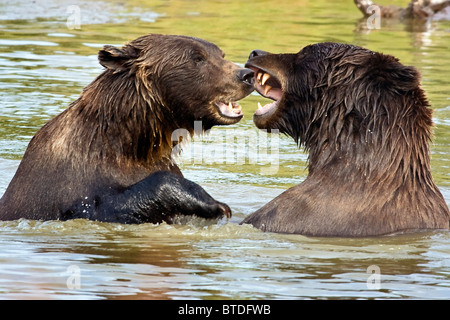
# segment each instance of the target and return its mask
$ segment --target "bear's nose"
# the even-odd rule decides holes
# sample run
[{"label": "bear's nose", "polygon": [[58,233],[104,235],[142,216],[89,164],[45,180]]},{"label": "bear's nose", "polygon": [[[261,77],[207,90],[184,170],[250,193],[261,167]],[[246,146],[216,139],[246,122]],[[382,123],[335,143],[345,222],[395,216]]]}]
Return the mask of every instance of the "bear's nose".
[{"label": "bear's nose", "polygon": [[254,72],[250,69],[241,69],[239,72],[238,76],[239,80],[249,85],[253,85],[254,79]]},{"label": "bear's nose", "polygon": [[255,49],[257,50],[254,50],[250,53],[249,58],[250,59],[258,56],[267,55],[268,53],[268,52],[261,50]]}]

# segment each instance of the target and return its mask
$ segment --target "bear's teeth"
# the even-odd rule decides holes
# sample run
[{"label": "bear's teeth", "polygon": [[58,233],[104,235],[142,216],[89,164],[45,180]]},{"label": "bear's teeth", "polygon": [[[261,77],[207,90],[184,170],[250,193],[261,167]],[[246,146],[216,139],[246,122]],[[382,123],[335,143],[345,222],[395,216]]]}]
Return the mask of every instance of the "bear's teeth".
[{"label": "bear's teeth", "polygon": [[267,85],[266,87],[265,85],[265,90],[264,95],[266,95],[267,97],[268,92],[273,88],[271,86]]},{"label": "bear's teeth", "polygon": [[242,109],[242,107],[238,104],[235,105],[231,102],[229,102],[228,105],[228,109],[233,112],[235,113],[239,113]]},{"label": "bear's teeth", "polygon": [[262,78],[261,84],[264,85],[265,85],[266,81],[270,78],[270,75],[266,73],[265,73]]},{"label": "bear's teeth", "polygon": [[259,101],[258,103],[258,109],[261,109],[262,107]]},{"label": "bear's teeth", "polygon": [[241,107],[239,104],[234,110],[233,108],[233,112],[238,114],[239,113],[241,112]]}]

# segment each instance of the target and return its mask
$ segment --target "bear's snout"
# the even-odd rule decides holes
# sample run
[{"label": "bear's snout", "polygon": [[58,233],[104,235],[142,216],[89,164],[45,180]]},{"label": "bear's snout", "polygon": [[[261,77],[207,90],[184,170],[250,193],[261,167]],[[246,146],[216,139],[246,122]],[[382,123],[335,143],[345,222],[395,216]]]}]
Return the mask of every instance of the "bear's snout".
[{"label": "bear's snout", "polygon": [[268,52],[261,50],[256,49],[252,51],[249,56],[249,59],[259,56],[261,56],[269,54]]},{"label": "bear's snout", "polygon": [[254,74],[253,70],[249,69],[241,69],[238,74],[238,76],[239,80],[246,84],[250,85],[252,86],[254,82]]}]

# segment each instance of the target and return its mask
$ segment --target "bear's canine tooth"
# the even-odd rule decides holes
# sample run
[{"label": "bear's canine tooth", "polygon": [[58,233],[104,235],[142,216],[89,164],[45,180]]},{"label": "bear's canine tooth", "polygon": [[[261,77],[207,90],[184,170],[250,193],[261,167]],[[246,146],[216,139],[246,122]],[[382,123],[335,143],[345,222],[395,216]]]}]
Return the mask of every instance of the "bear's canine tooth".
[{"label": "bear's canine tooth", "polygon": [[262,107],[259,101],[258,103],[258,109],[261,109]]},{"label": "bear's canine tooth", "polygon": [[263,73],[262,72],[258,72],[257,77],[258,84],[259,83],[261,83],[261,79],[263,75]]},{"label": "bear's canine tooth", "polygon": [[265,85],[266,81],[270,78],[270,75],[266,73],[265,72],[262,78],[261,84],[264,85]]},{"label": "bear's canine tooth", "polygon": [[272,89],[272,87],[268,85],[267,86],[266,84],[265,89],[264,95],[267,96],[268,92]]},{"label": "bear's canine tooth", "polygon": [[233,110],[233,106],[231,102],[229,102],[228,107],[230,110]]}]

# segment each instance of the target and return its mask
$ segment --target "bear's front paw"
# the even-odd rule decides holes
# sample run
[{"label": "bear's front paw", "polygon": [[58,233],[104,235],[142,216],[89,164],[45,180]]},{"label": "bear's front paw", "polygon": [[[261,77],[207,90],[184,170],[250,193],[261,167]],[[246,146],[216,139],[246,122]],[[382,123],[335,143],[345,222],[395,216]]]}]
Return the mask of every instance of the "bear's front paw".
[{"label": "bear's front paw", "polygon": [[211,204],[195,212],[195,215],[207,219],[220,219],[224,217],[226,217],[227,221],[231,218],[232,214],[232,212],[230,208],[227,204],[216,201],[214,204]]},{"label": "bear's front paw", "polygon": [[232,212],[229,206],[223,203],[218,203],[218,209],[220,217],[226,216],[227,222],[232,216]]}]

